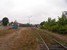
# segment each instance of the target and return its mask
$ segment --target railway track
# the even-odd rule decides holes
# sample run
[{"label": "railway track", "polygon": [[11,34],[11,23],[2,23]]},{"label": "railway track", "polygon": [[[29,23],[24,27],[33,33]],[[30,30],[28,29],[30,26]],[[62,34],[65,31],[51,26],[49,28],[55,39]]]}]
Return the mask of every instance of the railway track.
[{"label": "railway track", "polygon": [[[39,33],[37,33],[41,40],[40,46],[40,50],[67,50],[67,47],[66,47],[59,42],[53,38],[52,38],[55,44],[53,46],[53,44],[50,46],[47,45],[47,41],[46,43],[45,41],[41,34]],[[45,36],[45,35],[44,34],[44,36]]]},{"label": "railway track", "polygon": [[55,45],[50,49],[61,50],[67,50],[67,47],[65,46],[55,39],[52,39],[55,41]]},{"label": "railway track", "polygon": [[55,42],[55,44],[49,48],[51,49],[49,50],[67,50],[67,47],[66,47],[59,42],[57,40],[53,39]]},{"label": "railway track", "polygon": [[49,47],[48,46],[40,34],[38,32],[38,35],[40,38],[42,42],[40,44],[40,50],[49,50]]}]

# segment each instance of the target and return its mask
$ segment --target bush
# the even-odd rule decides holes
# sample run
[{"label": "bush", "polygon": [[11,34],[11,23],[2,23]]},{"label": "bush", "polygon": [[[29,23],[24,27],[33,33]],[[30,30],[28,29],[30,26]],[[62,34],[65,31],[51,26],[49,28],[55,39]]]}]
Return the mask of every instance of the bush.
[{"label": "bush", "polygon": [[66,34],[67,32],[67,18],[63,16],[61,18],[57,18],[60,20],[56,21],[55,19],[48,18],[48,21],[42,22],[41,24],[41,28],[44,29],[51,31],[56,32],[63,34]]}]

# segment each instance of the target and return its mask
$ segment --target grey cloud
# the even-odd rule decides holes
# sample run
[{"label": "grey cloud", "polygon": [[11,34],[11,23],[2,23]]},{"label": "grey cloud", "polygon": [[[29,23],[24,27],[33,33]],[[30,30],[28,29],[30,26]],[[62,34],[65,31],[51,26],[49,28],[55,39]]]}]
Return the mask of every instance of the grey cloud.
[{"label": "grey cloud", "polygon": [[[7,16],[10,20],[11,21],[17,20],[19,22],[23,23],[27,23],[28,21],[28,17],[31,16],[32,16],[31,19],[31,23],[36,24],[34,23],[39,23],[45,20],[47,20],[48,17],[55,18],[57,19],[58,17],[56,16],[60,16],[62,11],[66,11],[67,9],[67,0],[0,0],[0,19],[1,19],[5,16]],[[38,19],[38,20],[37,21],[37,19]]]}]

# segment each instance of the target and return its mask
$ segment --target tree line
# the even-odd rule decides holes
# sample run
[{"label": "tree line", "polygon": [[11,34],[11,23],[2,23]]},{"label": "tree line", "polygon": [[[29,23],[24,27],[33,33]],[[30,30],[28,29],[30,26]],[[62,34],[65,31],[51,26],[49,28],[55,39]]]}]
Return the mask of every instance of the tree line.
[{"label": "tree line", "polygon": [[58,32],[59,33],[66,34],[67,32],[67,17],[64,15],[63,14],[60,18],[59,16],[57,22],[56,19],[47,18],[49,19],[46,21],[44,21],[40,23],[40,27],[41,29],[45,29],[53,32]]}]

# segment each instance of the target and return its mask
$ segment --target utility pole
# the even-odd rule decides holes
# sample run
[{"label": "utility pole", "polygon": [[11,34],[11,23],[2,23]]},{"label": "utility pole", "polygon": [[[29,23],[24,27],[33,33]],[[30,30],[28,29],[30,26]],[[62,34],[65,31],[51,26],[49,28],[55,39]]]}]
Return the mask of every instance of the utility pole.
[{"label": "utility pole", "polygon": [[31,24],[30,22],[30,18],[33,16],[29,16],[28,19],[29,20],[28,23]]}]

